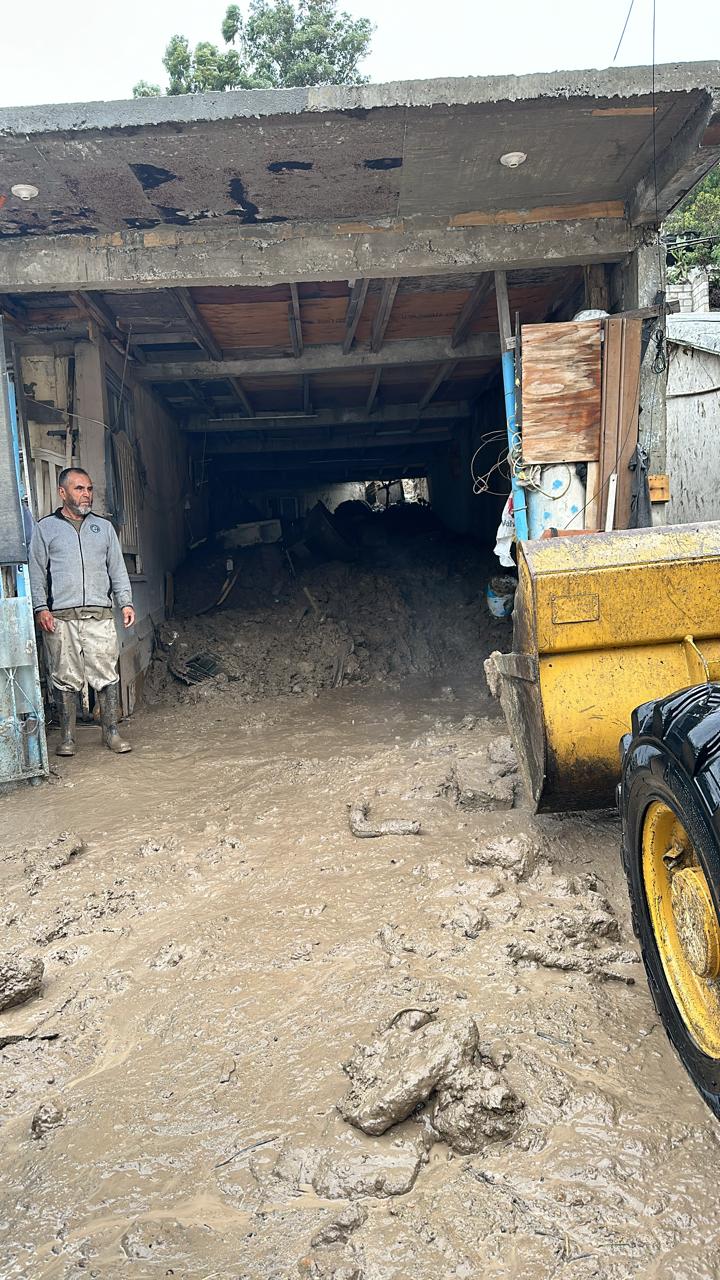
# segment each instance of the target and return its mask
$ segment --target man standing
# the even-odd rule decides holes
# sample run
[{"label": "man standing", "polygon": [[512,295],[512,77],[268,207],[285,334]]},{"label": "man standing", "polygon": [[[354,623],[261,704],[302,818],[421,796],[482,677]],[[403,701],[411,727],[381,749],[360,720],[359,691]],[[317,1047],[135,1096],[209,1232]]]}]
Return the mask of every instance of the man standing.
[{"label": "man standing", "polygon": [[85,680],[97,691],[104,743],[112,752],[123,753],[131,750],[130,744],[121,738],[117,726],[119,711],[118,643],[111,598],[122,611],[125,628],[132,626],[135,620],[130,583],[117,535],[110,521],[92,512],[93,484],[86,470],[68,467],[59,474],[58,487],[62,506],[35,525],[30,548],[30,583],[35,614],[44,635],[53,684],[60,710],[61,739],[55,754],[68,757],[75,753],[76,694],[82,690]]}]

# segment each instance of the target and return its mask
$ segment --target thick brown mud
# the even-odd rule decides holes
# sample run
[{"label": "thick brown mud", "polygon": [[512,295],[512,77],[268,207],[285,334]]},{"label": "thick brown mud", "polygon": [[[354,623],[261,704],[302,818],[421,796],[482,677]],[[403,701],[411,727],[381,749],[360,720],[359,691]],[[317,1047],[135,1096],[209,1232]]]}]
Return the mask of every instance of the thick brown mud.
[{"label": "thick brown mud", "polygon": [[[59,762],[53,784],[3,797],[2,913],[4,953],[43,960],[40,994],[0,1012],[0,1200],[1,1280],[178,1276],[206,1280],[331,1280],[548,1280],[709,1280],[720,1275],[717,1221],[718,1129],[679,1066],[655,1014],[632,938],[613,815],[533,819],[514,787],[502,722],[484,690],[480,652],[475,676],[401,679],[229,705],[219,693],[195,705],[165,705],[141,711],[126,728],[135,750],[119,758],[100,748],[98,727],[81,726],[77,757]],[[367,805],[370,823],[420,822],[420,833],[359,838],[350,831],[349,809]]]}]

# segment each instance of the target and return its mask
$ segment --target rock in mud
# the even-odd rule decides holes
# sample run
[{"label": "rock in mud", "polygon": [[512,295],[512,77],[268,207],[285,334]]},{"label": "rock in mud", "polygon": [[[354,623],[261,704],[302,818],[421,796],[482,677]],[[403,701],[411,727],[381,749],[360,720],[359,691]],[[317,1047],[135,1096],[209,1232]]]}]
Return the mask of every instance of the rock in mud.
[{"label": "rock in mud", "polygon": [[329,1199],[353,1199],[363,1196],[388,1197],[406,1194],[412,1189],[423,1161],[426,1157],[424,1151],[411,1144],[397,1143],[384,1150],[373,1152],[358,1151],[346,1154],[331,1152],[322,1156],[312,1179],[312,1186],[319,1196]]},{"label": "rock in mud", "polygon": [[311,1247],[347,1242],[353,1232],[360,1228],[367,1221],[368,1211],[364,1206],[357,1204],[351,1204],[342,1213],[319,1229],[311,1238]]},{"label": "rock in mud", "polygon": [[65,1112],[60,1105],[52,1101],[46,1101],[37,1108],[32,1118],[31,1125],[32,1136],[36,1139],[42,1138],[47,1133],[65,1123]]},{"label": "rock in mud", "polygon": [[508,1138],[514,1130],[522,1104],[499,1071],[487,1064],[476,1067],[463,1068],[438,1088],[432,1118],[432,1125],[442,1140],[462,1155],[480,1151],[488,1141]]},{"label": "rock in mud", "polygon": [[478,1029],[471,1017],[433,1019],[432,1015],[415,1011],[403,1015],[365,1046],[359,1046],[345,1068],[352,1086],[338,1104],[338,1110],[345,1120],[369,1134],[378,1135],[409,1116],[418,1104],[425,1102],[437,1085],[462,1067],[470,1064],[478,1044]]},{"label": "rock in mud", "polygon": [[454,786],[455,802],[459,808],[470,811],[487,811],[513,808],[515,801],[516,780],[503,772],[496,772],[503,767],[494,765],[489,768],[486,760],[479,757],[467,757],[458,761],[454,771]]},{"label": "rock in mud", "polygon": [[451,929],[459,933],[464,937],[473,940],[477,938],[483,930],[489,927],[488,915],[482,910],[478,910],[467,904],[460,904],[453,916],[442,922],[442,927]]},{"label": "rock in mud", "polygon": [[86,850],[86,844],[82,837],[74,832],[66,831],[60,833],[58,837],[47,846],[46,853],[47,866],[51,869],[56,870],[69,863],[72,859]]},{"label": "rock in mud", "polygon": [[38,994],[41,989],[44,970],[43,961],[38,957],[23,956],[10,954],[0,959],[0,1011],[23,1003]]},{"label": "rock in mud", "polygon": [[510,736],[501,736],[494,739],[489,743],[487,751],[489,761],[494,765],[505,770],[507,774],[516,773],[518,769],[518,761]]},{"label": "rock in mud", "polygon": [[534,843],[525,836],[502,836],[496,839],[475,846],[466,853],[466,862],[471,867],[492,867],[504,870],[516,881],[524,878],[533,870],[538,851]]}]

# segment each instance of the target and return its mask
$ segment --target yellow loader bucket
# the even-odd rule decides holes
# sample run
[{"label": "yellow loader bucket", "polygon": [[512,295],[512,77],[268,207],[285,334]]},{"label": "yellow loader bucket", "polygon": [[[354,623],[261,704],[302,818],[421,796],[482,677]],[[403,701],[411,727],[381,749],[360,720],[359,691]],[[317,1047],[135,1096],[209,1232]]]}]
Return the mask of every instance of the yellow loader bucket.
[{"label": "yellow loader bucket", "polygon": [[513,653],[495,656],[501,700],[528,793],[537,812],[612,806],[620,773],[619,740],[631,727],[631,711],[642,703],[703,682],[720,679],[720,522],[530,541],[519,545],[519,583],[514,608]]}]

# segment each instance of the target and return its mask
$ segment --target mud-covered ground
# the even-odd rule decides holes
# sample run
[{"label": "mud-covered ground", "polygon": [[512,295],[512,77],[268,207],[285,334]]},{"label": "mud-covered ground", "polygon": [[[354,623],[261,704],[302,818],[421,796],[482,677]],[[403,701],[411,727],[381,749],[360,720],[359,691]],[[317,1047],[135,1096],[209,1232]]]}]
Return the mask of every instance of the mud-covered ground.
[{"label": "mud-covered ground", "polygon": [[[53,784],[3,797],[2,911],[4,953],[43,959],[40,994],[0,1013],[0,1222],[1,1280],[177,1276],[207,1280],[444,1280],[448,1278],[709,1280],[720,1275],[717,1221],[718,1129],[688,1082],[657,1023],[629,927],[614,816],[532,819],[517,788],[501,720],[484,690],[480,643],[474,673],[392,674],[380,681],[234,703],[219,695],[194,704],[166,702],[138,712],[127,729],[135,750],[119,759],[99,748],[97,727],[80,727],[78,756],[58,762]],[[357,830],[388,821],[420,822],[420,833],[365,838],[350,831],[349,806]],[[474,596],[466,612],[478,635],[483,605]]]}]

